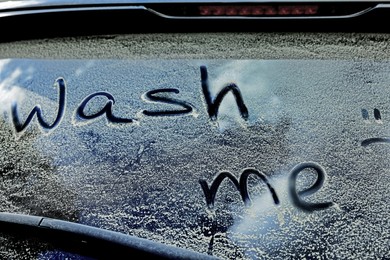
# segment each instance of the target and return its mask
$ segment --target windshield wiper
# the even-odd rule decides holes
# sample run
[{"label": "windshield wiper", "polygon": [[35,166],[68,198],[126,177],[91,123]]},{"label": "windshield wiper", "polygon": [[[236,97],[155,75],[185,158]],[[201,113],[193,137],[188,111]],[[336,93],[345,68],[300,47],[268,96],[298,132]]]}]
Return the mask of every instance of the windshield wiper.
[{"label": "windshield wiper", "polygon": [[108,259],[123,258],[123,256],[140,257],[150,257],[154,259],[217,259],[211,256],[182,248],[167,245],[149,240],[112,231],[71,222],[55,219],[38,216],[34,216],[9,213],[0,213],[0,233],[12,235],[25,238],[38,238],[44,242],[48,242],[59,248],[90,257],[101,259]]}]

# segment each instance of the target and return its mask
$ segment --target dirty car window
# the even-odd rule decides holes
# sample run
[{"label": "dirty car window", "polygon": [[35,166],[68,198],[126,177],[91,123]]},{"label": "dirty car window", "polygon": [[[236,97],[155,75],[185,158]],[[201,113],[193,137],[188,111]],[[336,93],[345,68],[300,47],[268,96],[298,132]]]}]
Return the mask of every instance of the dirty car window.
[{"label": "dirty car window", "polygon": [[1,210],[52,217],[117,231],[225,258],[311,257],[386,257],[388,250],[388,156],[389,143],[386,118],[389,109],[386,100],[390,66],[388,61],[283,59],[273,60],[201,59],[82,59],[18,59],[0,60],[1,144]]}]

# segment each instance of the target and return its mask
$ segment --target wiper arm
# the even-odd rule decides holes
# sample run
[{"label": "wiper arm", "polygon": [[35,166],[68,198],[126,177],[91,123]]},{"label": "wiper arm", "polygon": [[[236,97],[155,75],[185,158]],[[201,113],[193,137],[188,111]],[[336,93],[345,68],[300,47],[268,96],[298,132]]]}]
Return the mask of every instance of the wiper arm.
[{"label": "wiper arm", "polygon": [[182,248],[171,246],[145,239],[116,232],[71,222],[55,219],[37,216],[24,215],[11,213],[0,213],[0,233],[9,234],[26,237],[34,237],[52,243],[60,248],[64,248],[69,251],[98,258],[122,258],[123,256],[140,257],[151,257],[154,259],[217,259],[211,256]]}]

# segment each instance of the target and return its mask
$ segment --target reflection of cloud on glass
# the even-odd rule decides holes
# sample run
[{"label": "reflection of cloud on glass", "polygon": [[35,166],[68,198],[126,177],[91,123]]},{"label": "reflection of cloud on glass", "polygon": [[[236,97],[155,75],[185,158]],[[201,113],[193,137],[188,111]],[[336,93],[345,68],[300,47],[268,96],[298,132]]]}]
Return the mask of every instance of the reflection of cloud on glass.
[{"label": "reflection of cloud on glass", "polygon": [[[237,61],[231,61],[220,67],[216,67],[210,66],[210,70],[211,74],[210,79],[210,85],[214,95],[223,87],[230,83],[235,83],[241,91],[245,102],[249,111],[249,119],[248,123],[251,125],[258,121],[262,121],[265,119],[269,121],[275,121],[277,118],[275,112],[280,103],[280,99],[272,92],[268,78],[269,69],[266,64],[269,64],[262,61],[241,60]],[[236,124],[233,122],[242,122],[240,115],[238,111],[236,102],[232,94],[228,94],[222,102],[219,110],[220,112],[218,122],[219,129],[223,131],[229,128],[229,125]]]},{"label": "reflection of cloud on glass", "polygon": [[22,74],[22,70],[19,68],[14,69],[10,69],[6,66],[10,64],[11,60],[0,60],[0,111],[4,111],[8,110],[12,102],[16,100],[23,100],[23,91],[16,84],[17,80],[19,79]]},{"label": "reflection of cloud on glass", "polygon": [[25,7],[29,6],[42,4],[46,2],[47,4],[47,1],[43,0],[30,0],[22,1],[24,0],[16,1],[7,1],[3,0],[5,1],[0,1],[0,9],[5,9],[18,8]]},{"label": "reflection of cloud on glass", "polygon": [[[270,228],[277,228],[277,226],[284,224],[284,220],[282,216],[280,216],[281,212],[287,207],[282,203],[286,203],[288,200],[288,196],[286,191],[288,190],[288,180],[287,176],[284,177],[274,178],[272,182],[275,187],[278,187],[277,194],[279,198],[281,203],[280,205],[276,205],[273,201],[271,193],[266,190],[266,186],[262,183],[259,185],[252,188],[252,192],[257,190],[255,189],[261,190],[261,194],[257,194],[257,196],[253,196],[252,203],[250,207],[246,210],[245,215],[241,218],[239,218],[231,228],[235,233],[245,234],[249,235],[254,232],[263,231]],[[264,219],[272,220],[273,226],[270,223],[270,221],[261,221]]]},{"label": "reflection of cloud on glass", "polygon": [[[249,248],[245,252],[246,256],[257,258],[259,257],[258,252],[253,252],[250,248],[258,248],[261,246],[265,246],[261,240],[265,237],[273,237],[272,241],[266,241],[268,250],[270,245],[275,251],[284,243],[278,237],[273,235],[279,232],[287,225],[289,225],[291,212],[291,205],[289,202],[287,190],[288,190],[288,180],[287,176],[280,176],[272,179],[272,185],[277,188],[276,192],[280,200],[281,205],[274,205],[271,194],[270,194],[263,183],[251,188],[251,193],[258,193],[253,196],[252,203],[239,218],[236,218],[233,225],[229,228],[230,237],[233,241],[244,248]],[[285,241],[286,237],[283,238]]]},{"label": "reflection of cloud on glass", "polygon": [[261,71],[261,68],[265,66],[262,61],[237,60],[239,61],[232,61],[216,69],[217,76],[211,79],[213,84],[220,86],[230,82],[234,82],[242,88],[244,88],[248,91],[259,93],[263,92],[266,88],[264,80],[264,75]]},{"label": "reflection of cloud on glass", "polygon": [[[58,125],[62,117],[61,113],[65,111],[66,98],[65,95],[65,83],[63,79],[59,78],[54,82],[53,89],[58,92],[58,97],[59,101],[54,101],[49,97],[49,93],[45,90],[39,91],[39,88],[46,88],[45,83],[37,83],[40,77],[35,76],[36,67],[29,62],[25,61],[8,59],[10,60],[0,60],[0,110],[3,114],[5,119],[10,121],[9,123],[14,126],[16,139],[23,135],[25,128],[30,128],[29,125],[36,125],[30,122],[38,120],[42,134],[48,134],[50,130]],[[56,109],[51,110],[50,107],[55,107]],[[58,108],[57,119],[55,116]],[[48,93],[47,96],[41,93]],[[37,86],[38,88],[31,88]]]},{"label": "reflection of cloud on glass", "polygon": [[94,61],[89,61],[85,63],[85,65],[76,69],[75,74],[77,76],[81,76],[83,74],[89,69],[94,66]]}]

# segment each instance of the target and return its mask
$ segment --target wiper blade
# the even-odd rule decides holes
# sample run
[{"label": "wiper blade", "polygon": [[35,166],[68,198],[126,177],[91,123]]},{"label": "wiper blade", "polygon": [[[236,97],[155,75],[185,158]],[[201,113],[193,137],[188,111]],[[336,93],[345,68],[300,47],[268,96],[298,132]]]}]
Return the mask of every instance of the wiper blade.
[{"label": "wiper blade", "polygon": [[24,238],[38,238],[75,253],[80,253],[89,256],[99,258],[122,258],[123,256],[140,257],[151,257],[154,259],[217,259],[212,256],[181,248],[160,243],[146,239],[141,238],[103,229],[66,221],[38,216],[34,216],[10,213],[0,213],[0,233],[21,236]]}]

